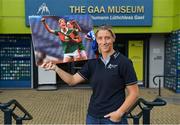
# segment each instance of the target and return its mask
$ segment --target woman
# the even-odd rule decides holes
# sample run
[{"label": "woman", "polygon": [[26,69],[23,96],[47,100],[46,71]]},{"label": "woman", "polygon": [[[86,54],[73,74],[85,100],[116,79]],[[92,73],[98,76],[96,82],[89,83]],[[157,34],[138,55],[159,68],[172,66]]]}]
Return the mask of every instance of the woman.
[{"label": "woman", "polygon": [[[86,121],[87,124],[128,124],[127,119],[125,115],[129,108],[135,103],[137,99],[139,94],[139,90],[138,88],[136,75],[131,61],[127,57],[123,56],[120,52],[113,50],[113,44],[115,41],[115,35],[109,26],[102,26],[97,29],[95,34],[99,49],[102,55],[98,59],[90,60],[86,63],[80,71],[73,75],[69,74],[52,63],[51,62],[42,64],[42,67],[50,70],[54,70],[67,84],[71,85],[75,85],[84,81],[87,79],[92,87],[93,93],[92,93],[89,105]],[[127,89],[128,95],[125,95],[125,88]]]}]

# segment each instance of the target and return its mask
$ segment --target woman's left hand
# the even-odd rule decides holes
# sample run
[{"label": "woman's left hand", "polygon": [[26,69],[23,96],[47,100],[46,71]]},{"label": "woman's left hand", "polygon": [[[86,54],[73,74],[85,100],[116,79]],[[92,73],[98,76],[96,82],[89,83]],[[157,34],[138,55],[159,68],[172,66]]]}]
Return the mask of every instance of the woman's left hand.
[{"label": "woman's left hand", "polygon": [[116,111],[112,112],[104,116],[105,118],[109,118],[112,122],[120,122],[121,120],[122,115]]}]

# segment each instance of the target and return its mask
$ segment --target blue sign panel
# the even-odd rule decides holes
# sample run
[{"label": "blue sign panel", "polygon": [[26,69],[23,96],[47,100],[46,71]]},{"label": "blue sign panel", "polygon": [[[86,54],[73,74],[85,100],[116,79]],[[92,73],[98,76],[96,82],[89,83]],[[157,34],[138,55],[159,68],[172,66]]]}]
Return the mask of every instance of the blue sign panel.
[{"label": "blue sign panel", "polygon": [[95,26],[106,24],[114,26],[152,26],[152,17],[153,1],[151,0],[109,0],[97,1],[99,0],[90,1],[86,0],[82,2],[82,0],[25,0],[26,19],[26,23],[27,27],[29,24],[28,20],[28,16],[37,15],[59,16],[70,15],[82,15],[86,14],[91,15],[92,18]]}]

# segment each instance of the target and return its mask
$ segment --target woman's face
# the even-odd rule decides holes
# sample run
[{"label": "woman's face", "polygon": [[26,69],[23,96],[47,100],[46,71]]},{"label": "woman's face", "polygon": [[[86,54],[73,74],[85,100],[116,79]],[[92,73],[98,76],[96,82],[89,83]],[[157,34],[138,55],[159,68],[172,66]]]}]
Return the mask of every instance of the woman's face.
[{"label": "woman's face", "polygon": [[67,22],[67,27],[69,28],[73,28],[73,25],[69,22]]},{"label": "woman's face", "polygon": [[66,21],[62,19],[62,20],[59,21],[59,27],[63,29],[64,28],[66,28]]},{"label": "woman's face", "polygon": [[113,43],[115,40],[115,39],[110,32],[111,31],[105,30],[99,30],[96,36],[96,38],[99,48],[102,54],[103,53],[108,53],[112,51],[113,51]]}]

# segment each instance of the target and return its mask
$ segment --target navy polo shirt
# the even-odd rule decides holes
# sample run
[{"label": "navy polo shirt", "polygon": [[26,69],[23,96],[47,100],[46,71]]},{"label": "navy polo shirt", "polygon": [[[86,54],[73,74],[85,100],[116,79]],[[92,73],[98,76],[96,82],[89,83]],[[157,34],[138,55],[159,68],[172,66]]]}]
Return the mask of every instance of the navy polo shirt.
[{"label": "navy polo shirt", "polygon": [[137,82],[137,78],[132,63],[128,58],[124,56],[119,52],[116,52],[110,56],[110,58],[109,62],[105,65],[101,58],[96,59],[92,60],[89,60],[78,73],[86,80],[88,80],[93,90],[93,92],[90,101],[88,110],[88,114],[95,117],[100,118],[109,113],[113,111],[116,111],[123,103],[125,99],[125,87],[129,85],[136,84]]}]

